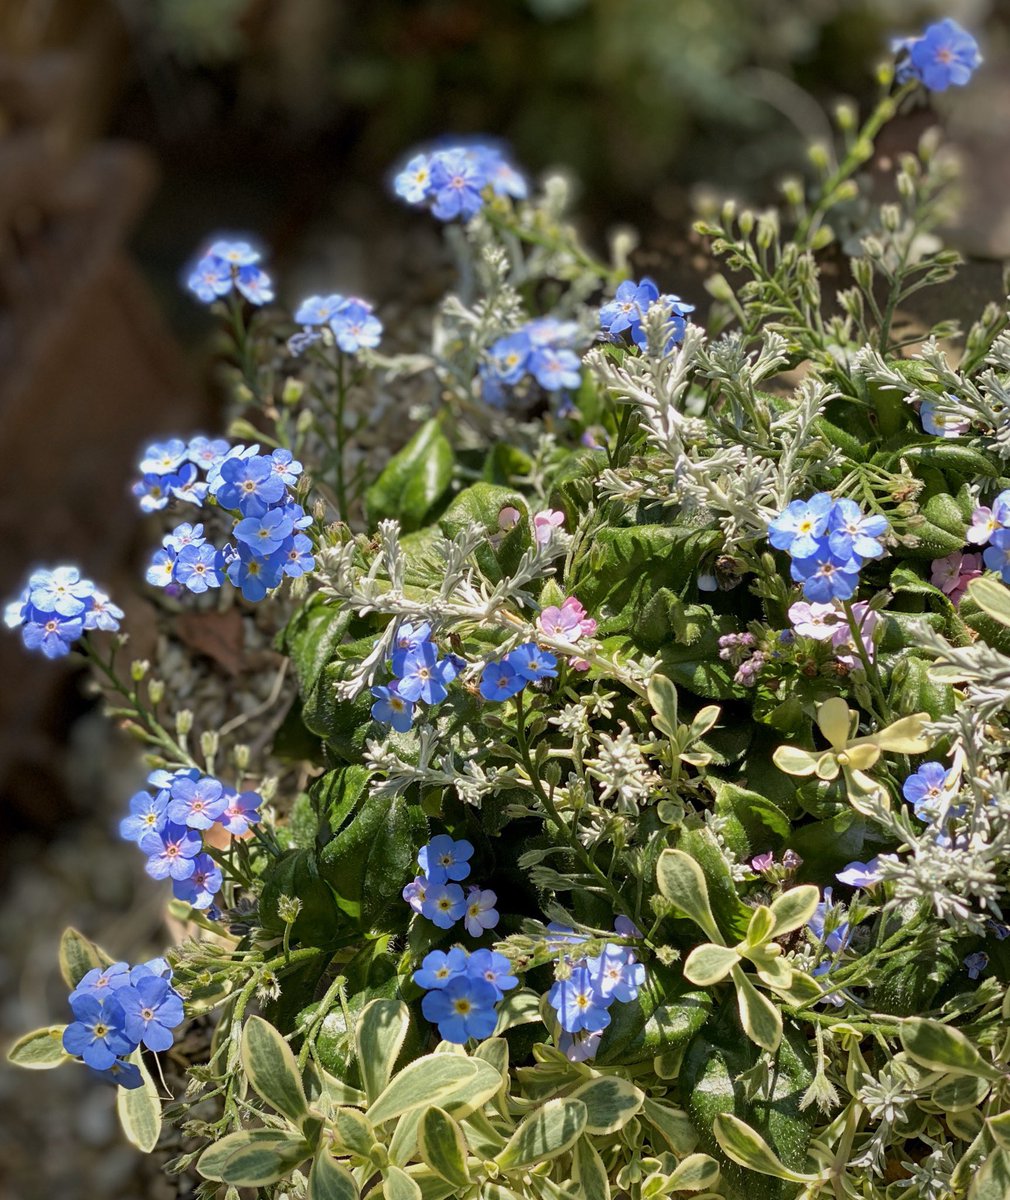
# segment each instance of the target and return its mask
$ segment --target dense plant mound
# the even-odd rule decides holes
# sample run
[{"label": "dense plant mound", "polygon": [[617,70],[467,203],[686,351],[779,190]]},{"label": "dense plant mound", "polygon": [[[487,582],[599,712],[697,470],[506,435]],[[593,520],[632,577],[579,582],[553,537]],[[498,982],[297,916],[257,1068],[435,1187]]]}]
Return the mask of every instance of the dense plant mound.
[{"label": "dense plant mound", "polygon": [[[117,1083],[124,1128],[138,1146],[155,1148],[164,1117],[180,1123],[190,1147],[168,1169],[199,1173],[202,1194],[409,1199],[621,1196],[1001,1198],[1010,1193],[1005,1026],[1010,1000],[1005,904],[1010,843],[1006,682],[1010,677],[1010,335],[1003,306],[990,304],[971,329],[912,330],[900,319],[908,296],[951,279],[958,260],[935,236],[952,170],[933,133],[897,165],[897,200],[875,207],[859,174],[885,121],[930,90],[966,83],[979,61],[974,40],[948,20],[896,45],[879,104],[861,127],[840,107],[841,157],[816,146],[813,184],[786,183],[782,210],[721,212],[697,226],[729,273],[711,276],[708,333],[692,322],[693,304],[628,273],[625,241],[601,264],[575,239],[557,178],[535,192],[499,146],[458,143],[415,152],[396,175],[396,192],[446,225],[461,280],[434,315],[430,350],[393,353],[371,302],[338,294],[307,297],[287,320],[255,245],[219,238],[194,263],[189,290],[226,314],[234,345],[235,438],[173,438],[147,448],[134,491],[141,509],[166,527],[147,574],[170,638],[177,614],[254,613],[286,658],[266,701],[215,727],[195,707],[162,716],[172,697],[157,663],[120,667],[122,612],[72,567],[34,573],[7,616],[29,647],[54,657],[78,650],[96,665],[117,716],[148,745],[149,778],[122,821],[190,936],[160,959],[130,968],[71,930],[61,952],[73,1019],[20,1040],[10,1057],[31,1068],[77,1058]],[[188,1022],[186,1089],[164,1110],[150,1066]],[[276,714],[252,747],[236,738],[263,711]],[[843,289],[821,295],[825,260]]]}]

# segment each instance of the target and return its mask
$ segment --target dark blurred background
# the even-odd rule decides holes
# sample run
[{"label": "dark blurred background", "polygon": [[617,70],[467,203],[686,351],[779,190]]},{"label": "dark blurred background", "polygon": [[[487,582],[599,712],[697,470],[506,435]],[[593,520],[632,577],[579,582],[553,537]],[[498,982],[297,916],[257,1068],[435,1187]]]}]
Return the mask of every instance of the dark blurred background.
[{"label": "dark blurred background", "polygon": [[[823,107],[846,95],[866,108],[875,95],[874,64],[886,55],[889,35],[916,33],[928,19],[952,15],[978,36],[987,64],[965,92],[936,97],[931,107],[965,157],[964,208],[952,238],[981,271],[949,294],[950,308],[970,316],[994,262],[1010,254],[1009,7],[1004,0],[875,0],[369,0],[0,0],[0,440],[7,468],[0,492],[0,593],[11,597],[32,564],[77,561],[127,608],[135,656],[157,653],[155,612],[135,592],[150,537],[127,492],[138,448],[154,435],[221,429],[209,316],[179,289],[180,271],[200,242],[217,229],[254,232],[267,247],[280,301],[292,306],[311,290],[356,290],[374,299],[388,328],[435,301],[447,279],[436,226],[426,215],[400,207],[387,191],[390,168],[417,142],[447,133],[487,133],[509,141],[516,161],[533,176],[563,166],[578,180],[580,221],[598,247],[618,223],[641,230],[640,264],[687,298],[702,301],[697,250],[686,234],[700,189],[759,203],[773,199],[776,179],[801,167],[806,142],[831,135]],[[6,635],[0,647],[0,1039],[67,1015],[54,957],[59,930],[72,922],[125,958],[152,954],[163,937],[160,890],[143,882],[137,855],[114,839],[117,816],[141,780],[135,749],[102,719],[74,670],[31,659]],[[0,1068],[0,1198],[82,1200],[175,1195],[152,1161],[140,1162],[116,1134],[110,1096],[70,1065],[56,1073],[27,1075]],[[910,148],[928,120],[920,109],[888,131],[884,155]]]}]

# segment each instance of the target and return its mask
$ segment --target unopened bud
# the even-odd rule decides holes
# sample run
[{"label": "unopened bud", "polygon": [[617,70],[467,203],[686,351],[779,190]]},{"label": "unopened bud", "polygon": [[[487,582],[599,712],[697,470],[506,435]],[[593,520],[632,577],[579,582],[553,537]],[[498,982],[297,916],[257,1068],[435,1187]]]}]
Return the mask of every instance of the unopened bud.
[{"label": "unopened bud", "polygon": [[131,664],[130,670],[132,681],[137,682],[142,681],[149,670],[150,664],[148,660],[134,660]]},{"label": "unopened bud", "polygon": [[193,727],[194,717],[192,711],[187,709],[182,709],[176,714],[175,721],[175,726],[177,734],[184,737],[190,733]]}]

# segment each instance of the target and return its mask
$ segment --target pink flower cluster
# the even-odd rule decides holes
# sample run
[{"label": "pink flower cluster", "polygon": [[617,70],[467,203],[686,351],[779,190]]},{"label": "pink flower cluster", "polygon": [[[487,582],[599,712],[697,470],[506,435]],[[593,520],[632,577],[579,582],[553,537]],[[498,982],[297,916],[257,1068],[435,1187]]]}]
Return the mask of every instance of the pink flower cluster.
[{"label": "pink flower cluster", "polygon": [[[953,604],[959,604],[971,582],[982,575],[982,556],[978,554],[956,552],[932,562],[931,582],[948,596]],[[968,529],[969,540],[973,540],[972,530]]]},{"label": "pink flower cluster", "polygon": [[[789,606],[788,614],[796,634],[818,640],[831,641],[839,662],[850,668],[860,665],[861,659],[856,655],[852,634],[843,610],[834,604],[801,602]],[[851,606],[869,662],[874,660],[874,646],[873,635],[881,616],[865,602],[856,602]]]},{"label": "pink flower cluster", "polygon": [[550,542],[556,528],[563,528],[565,519],[564,513],[559,510],[548,509],[534,515],[533,520],[535,542],[541,545],[545,545]]},{"label": "pink flower cluster", "polygon": [[[538,618],[538,625],[541,631],[550,636],[558,637],[570,642],[577,642],[581,637],[595,637],[597,626],[595,619],[588,617],[586,611],[580,601],[575,596],[568,596],[560,606],[547,606],[541,612]],[[576,670],[587,670],[590,664],[584,659],[572,659],[569,664]]]}]

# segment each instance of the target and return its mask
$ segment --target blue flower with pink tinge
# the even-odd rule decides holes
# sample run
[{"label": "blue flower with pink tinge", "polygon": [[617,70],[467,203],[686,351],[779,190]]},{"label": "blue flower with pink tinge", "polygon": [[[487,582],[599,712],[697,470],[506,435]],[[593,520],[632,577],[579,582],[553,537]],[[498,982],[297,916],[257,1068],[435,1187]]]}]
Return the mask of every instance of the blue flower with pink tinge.
[{"label": "blue flower with pink tinge", "polygon": [[494,928],[498,924],[499,914],[495,907],[497,897],[494,891],[472,886],[468,892],[464,917],[464,927],[471,937],[480,937],[486,930]]},{"label": "blue flower with pink tinge", "polygon": [[398,678],[397,693],[405,699],[414,702],[421,700],[429,704],[440,704],[448,694],[446,685],[456,673],[453,666],[450,678],[446,679],[447,661],[438,659],[437,647],[431,642],[423,642],[416,649],[395,652],[392,659],[392,671]]},{"label": "blue flower with pink tinge", "polygon": [[93,994],[78,995],[70,1004],[75,1020],[64,1029],[62,1040],[63,1048],[68,1054],[82,1058],[88,1066],[101,1071],[109,1069],[120,1056],[132,1053],[137,1043],[128,1036],[126,1029],[126,1015],[115,991],[111,991],[103,999]]},{"label": "blue flower with pink tinge", "polygon": [[456,883],[444,882],[442,883],[429,883],[425,890],[425,898],[421,907],[421,914],[441,929],[449,929],[465,914],[466,902],[462,888]]},{"label": "blue flower with pink tinge", "polygon": [[190,904],[195,909],[203,911],[211,907],[222,886],[223,876],[220,867],[207,853],[201,853],[193,859],[193,873],[185,879],[173,881],[173,897]]},{"label": "blue flower with pink tinge", "polygon": [[167,812],[169,821],[195,829],[205,830],[210,828],[222,814],[227,806],[227,797],[222,784],[215,778],[207,776],[195,780],[184,777],[175,779],[171,787]]},{"label": "blue flower with pink tinge", "polygon": [[119,629],[119,620],[124,614],[90,580],[82,579],[77,568],[65,566],[52,569],[38,569],[31,574],[19,597],[5,605],[4,622],[8,628],[20,630],[22,642],[28,650],[40,650],[45,657],[55,659],[67,655],[75,642],[87,631],[98,630],[114,632]]},{"label": "blue flower with pink tinge", "polygon": [[227,788],[225,792],[227,802],[224,809],[217,818],[220,825],[233,836],[242,836],[248,833],[252,825],[258,824],[262,819],[259,809],[263,799],[258,793],[250,791],[239,793]]},{"label": "blue flower with pink tinge", "polygon": [[875,857],[866,863],[855,861],[850,863],[835,876],[838,881],[853,888],[868,889],[874,887],[881,882],[881,872],[878,858]]}]

